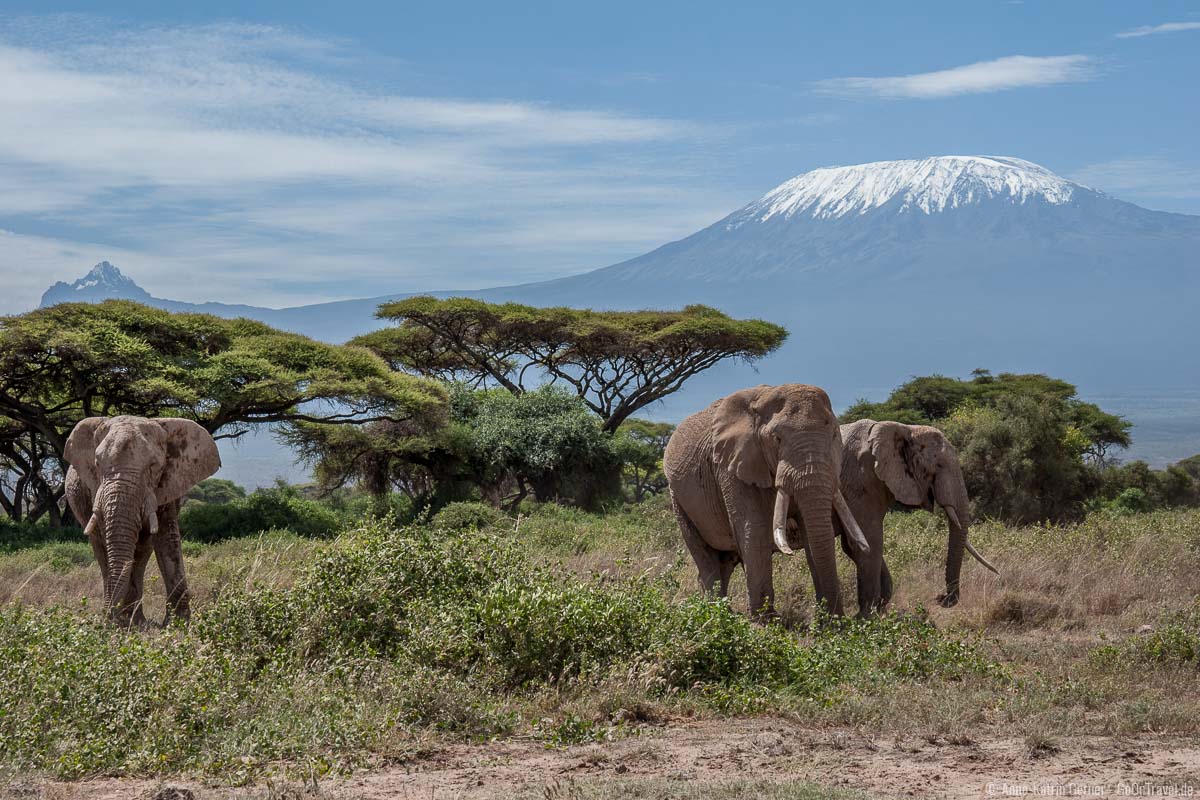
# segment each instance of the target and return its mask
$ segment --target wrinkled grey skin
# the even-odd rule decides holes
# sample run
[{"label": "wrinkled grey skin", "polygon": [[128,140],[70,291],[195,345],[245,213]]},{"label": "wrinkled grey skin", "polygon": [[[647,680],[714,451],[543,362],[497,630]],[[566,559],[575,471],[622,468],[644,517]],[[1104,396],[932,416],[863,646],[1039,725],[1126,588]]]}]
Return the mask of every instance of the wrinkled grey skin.
[{"label": "wrinkled grey skin", "polygon": [[102,573],[106,611],[113,621],[129,626],[145,624],[141,606],[144,573],[151,551],[155,554],[167,594],[167,621],[173,613],[185,618],[190,614],[190,597],[185,576],[178,517],[182,498],[195,484],[213,474],[220,466],[220,458],[211,435],[196,423],[181,419],[151,419],[129,416],[87,418],[76,425],[66,443],[65,456],[70,465],[66,478],[66,496],[74,515],[83,523]]},{"label": "wrinkled grey skin", "polygon": [[946,512],[949,524],[949,534],[945,567],[945,590],[936,600],[943,607],[952,607],[959,601],[961,569],[964,551],[967,547],[970,519],[968,494],[956,451],[938,428],[865,419],[841,426],[843,449],[840,480],[841,489],[870,546],[870,551],[862,552],[848,546],[843,527],[835,521],[835,527],[843,541],[843,547],[857,565],[859,615],[864,617],[885,610],[893,594],[893,583],[883,556],[883,524],[885,514],[894,503],[933,511],[936,505]]},{"label": "wrinkled grey skin", "polygon": [[686,545],[697,566],[701,589],[711,593],[719,583],[721,597],[727,595],[730,576],[738,563],[744,564],[750,609],[759,618],[772,616],[774,600],[772,556],[777,546],[772,534],[782,513],[801,528],[817,597],[829,613],[841,614],[832,521],[842,450],[839,428],[825,391],[799,383],[779,386],[760,386],[734,393],[684,420],[673,434],[664,455],[664,470],[669,484],[673,507]]}]

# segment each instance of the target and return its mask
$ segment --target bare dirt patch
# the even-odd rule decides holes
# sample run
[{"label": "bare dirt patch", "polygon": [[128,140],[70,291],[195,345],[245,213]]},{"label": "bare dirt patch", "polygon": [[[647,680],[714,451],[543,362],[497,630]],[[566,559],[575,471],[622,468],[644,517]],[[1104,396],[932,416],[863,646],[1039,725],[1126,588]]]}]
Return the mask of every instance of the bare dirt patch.
[{"label": "bare dirt patch", "polygon": [[[878,736],[852,728],[812,729],[781,719],[735,719],[679,724],[664,728],[644,728],[639,735],[608,743],[553,749],[532,741],[445,746],[413,761],[342,779],[267,783],[235,789],[214,788],[198,781],[177,780],[172,782],[104,779],[73,783],[14,783],[0,796],[98,800],[153,797],[168,785],[189,788],[199,800],[232,800],[236,798],[428,798],[432,800],[520,797],[753,797],[764,788],[803,781],[869,797],[985,798],[1036,792],[1072,796],[1116,796],[1121,786],[1140,788],[1141,794],[1174,790],[1177,796],[1200,796],[1200,740],[1180,737],[1068,737],[1032,740],[983,730],[953,737]],[[756,793],[738,793],[737,787],[753,783]]]}]

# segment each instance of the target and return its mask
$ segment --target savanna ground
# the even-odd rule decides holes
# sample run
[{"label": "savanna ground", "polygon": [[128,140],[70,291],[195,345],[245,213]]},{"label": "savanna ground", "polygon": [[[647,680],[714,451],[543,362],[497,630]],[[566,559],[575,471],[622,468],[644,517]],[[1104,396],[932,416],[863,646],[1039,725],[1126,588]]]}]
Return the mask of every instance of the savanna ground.
[{"label": "savanna ground", "polygon": [[[1004,573],[1000,579],[967,560],[960,605],[939,609],[945,522],[927,513],[889,515],[888,558],[898,589],[889,615],[868,623],[812,620],[810,580],[803,559],[776,558],[776,584],[783,625],[758,628],[746,621],[741,585],[734,587],[732,609],[694,596],[694,573],[666,507],[653,502],[602,517],[550,506],[471,529],[472,513],[444,514],[431,523],[399,529],[384,522],[367,523],[329,542],[279,532],[209,545],[184,543],[195,599],[192,624],[131,635],[98,622],[100,580],[85,541],[35,543],[0,554],[0,763],[3,797],[167,797],[164,785],[186,786],[202,798],[338,797],[737,798],[981,797],[1056,785],[1117,794],[1119,785],[1200,794],[1200,511],[1093,515],[1078,525],[1059,527],[974,526],[971,539]],[[147,615],[161,618],[162,588],[151,567]],[[853,568],[843,557],[843,591],[853,597]]]}]

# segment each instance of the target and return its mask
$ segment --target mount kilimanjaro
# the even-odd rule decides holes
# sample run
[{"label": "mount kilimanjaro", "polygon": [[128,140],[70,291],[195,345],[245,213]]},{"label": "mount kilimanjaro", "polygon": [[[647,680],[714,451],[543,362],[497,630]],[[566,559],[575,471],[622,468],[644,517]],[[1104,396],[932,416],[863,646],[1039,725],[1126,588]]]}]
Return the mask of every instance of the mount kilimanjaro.
[{"label": "mount kilimanjaro", "polygon": [[[702,302],[736,315],[762,317],[788,326],[789,343],[756,368],[726,364],[695,379],[660,412],[678,417],[733,387],[762,382],[804,381],[825,386],[841,406],[865,394],[879,396],[911,375],[937,372],[963,376],[975,368],[1043,372],[1074,381],[1090,393],[1191,390],[1199,384],[1197,290],[1200,286],[1200,217],[1147,210],[1066,179],[1037,164],[1010,157],[948,156],[817,169],[800,175],[695,234],[620,264],[557,280],[467,292],[441,292],[501,301],[608,308],[673,307]],[[50,288],[42,303],[126,297],[166,308],[250,317],[326,340],[340,341],[379,326],[372,314],[379,303],[405,294],[282,309],[185,303],[154,298],[104,262],[82,280]]]}]

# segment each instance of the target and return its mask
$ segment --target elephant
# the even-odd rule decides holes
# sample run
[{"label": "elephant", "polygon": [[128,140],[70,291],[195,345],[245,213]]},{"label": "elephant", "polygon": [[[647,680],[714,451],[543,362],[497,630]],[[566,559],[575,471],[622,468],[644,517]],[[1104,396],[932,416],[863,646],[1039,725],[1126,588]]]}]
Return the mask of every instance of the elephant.
[{"label": "elephant", "polygon": [[673,509],[685,543],[697,567],[701,590],[711,594],[719,581],[721,597],[727,595],[730,576],[738,563],[744,564],[750,609],[758,620],[775,617],[772,560],[775,549],[789,555],[794,552],[788,541],[788,522],[793,521],[801,531],[817,598],[826,612],[840,616],[843,611],[835,560],[834,510],[858,547],[869,547],[838,488],[842,445],[839,428],[827,394],[817,387],[799,383],[774,386],[763,385],[734,392],[682,421],[668,442],[663,461]]},{"label": "elephant", "polygon": [[865,617],[885,610],[893,594],[893,583],[884,558],[883,525],[884,515],[894,503],[933,511],[935,504],[945,511],[949,523],[944,592],[937,596],[938,604],[947,608],[958,604],[960,592],[960,575],[964,549],[989,570],[999,575],[999,571],[976,550],[967,537],[970,520],[968,493],[956,451],[941,431],[934,427],[864,419],[840,426],[843,447],[840,480],[842,492],[871,549],[865,551],[850,546],[849,532],[837,524],[845,551],[856,563],[859,616]]},{"label": "elephant", "polygon": [[66,478],[66,494],[70,508],[85,529],[102,574],[106,612],[111,620],[129,626],[146,624],[141,607],[144,572],[152,549],[155,554],[167,595],[166,625],[173,613],[186,620],[190,613],[190,595],[185,576],[178,517],[183,496],[197,483],[215,473],[222,463],[212,435],[194,421],[171,418],[153,419],[131,416],[85,418],[75,426],[66,442],[64,454],[70,465]]}]

